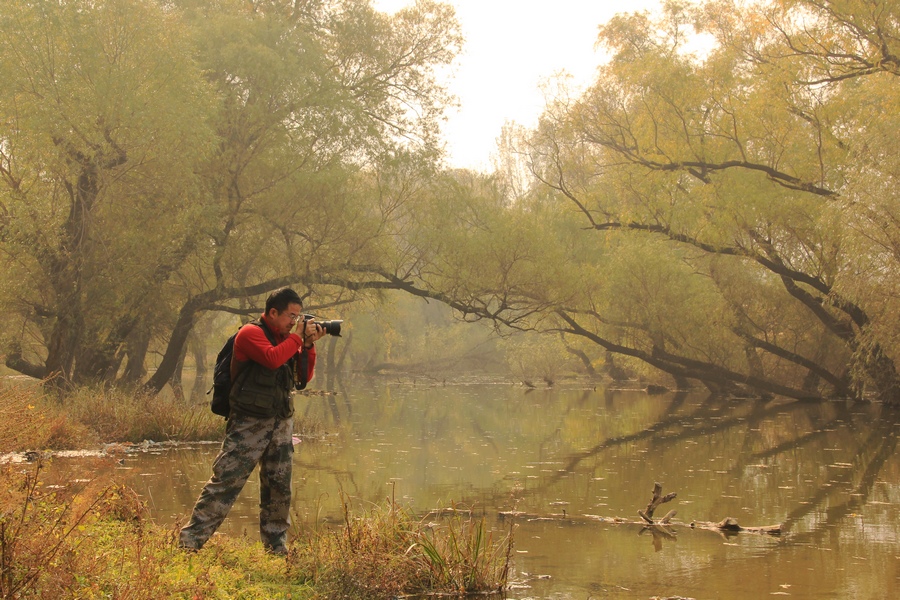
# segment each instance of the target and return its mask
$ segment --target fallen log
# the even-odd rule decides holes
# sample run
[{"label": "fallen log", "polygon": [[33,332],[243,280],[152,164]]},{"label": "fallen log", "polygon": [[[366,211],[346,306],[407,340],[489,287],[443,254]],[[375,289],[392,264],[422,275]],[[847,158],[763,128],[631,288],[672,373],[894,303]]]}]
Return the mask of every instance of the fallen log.
[{"label": "fallen log", "polygon": [[780,535],[782,531],[782,524],[765,526],[747,527],[741,526],[735,518],[727,517],[717,523],[693,521],[689,524],[691,528],[710,530],[722,533],[751,533],[773,535]]},{"label": "fallen log", "polygon": [[[689,527],[715,531],[725,534],[732,534],[744,532],[749,533],[773,535],[781,535],[782,528],[781,524],[756,527],[742,527],[733,517],[728,517],[717,523],[692,521]],[[655,482],[650,502],[645,509],[636,511],[650,527],[656,528],[659,524],[669,525],[671,519],[676,514],[675,510],[670,511],[658,524],[652,519],[653,513],[658,506],[672,500],[678,496],[675,492],[662,496],[662,484]]]},{"label": "fallen log", "polygon": [[726,534],[746,533],[779,536],[782,532],[782,525],[775,525],[756,527],[743,527],[736,524],[736,520],[729,518],[732,524],[727,524],[728,519],[716,523],[712,522],[694,521],[688,523],[672,521],[671,517],[675,515],[675,511],[671,511],[662,519],[651,524],[643,520],[630,519],[621,517],[603,516],[591,514],[541,514],[518,511],[500,511],[498,515],[500,519],[515,519],[527,522],[553,521],[575,525],[581,525],[589,523],[604,523],[616,525],[638,525],[642,527],[641,532],[658,530],[664,528],[666,532],[674,533],[676,527],[689,527],[695,529],[701,529]]},{"label": "fallen log", "polygon": [[604,517],[593,515],[569,515],[564,509],[562,514],[537,515],[516,511],[500,511],[499,518],[519,518],[529,521],[564,521],[574,524],[586,520],[619,524],[642,524],[640,535],[648,531],[654,534],[654,538],[676,538],[673,526],[678,525],[717,532],[723,535],[733,535],[739,533],[747,533],[779,536],[782,532],[782,524],[752,527],[743,527],[733,517],[727,517],[719,522],[693,521],[689,524],[671,522],[672,518],[677,514],[676,510],[671,510],[659,521],[653,521],[653,513],[659,506],[676,498],[677,493],[662,494],[662,484],[655,482],[651,500],[645,508],[637,511],[642,521],[635,522],[617,517]]}]

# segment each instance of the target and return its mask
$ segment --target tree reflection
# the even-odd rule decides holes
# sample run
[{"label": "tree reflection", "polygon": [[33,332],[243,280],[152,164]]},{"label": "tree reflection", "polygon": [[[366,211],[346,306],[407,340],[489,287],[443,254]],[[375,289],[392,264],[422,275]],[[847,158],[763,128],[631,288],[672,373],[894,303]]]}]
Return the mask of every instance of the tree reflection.
[{"label": "tree reflection", "polygon": [[[838,402],[814,404],[801,401],[752,400],[732,398],[711,394],[699,403],[687,403],[687,392],[675,393],[656,419],[633,432],[606,437],[583,451],[571,452],[559,458],[564,466],[520,494],[539,496],[547,494],[564,479],[584,471],[588,460],[603,464],[602,458],[612,450],[642,443],[650,456],[676,455],[687,461],[703,459],[690,457],[689,444],[700,444],[714,436],[725,436],[733,447],[728,468],[720,472],[740,483],[754,468],[765,468],[781,473],[785,464],[799,470],[789,475],[811,486],[799,485],[794,507],[789,507],[781,525],[781,533],[789,533],[803,523],[803,531],[791,535],[790,539],[800,543],[818,535],[866,504],[888,460],[896,453],[900,410],[888,406]],[[853,457],[846,462],[828,464],[826,480],[821,480],[819,463],[830,458],[827,451]],[[654,535],[654,545],[658,550],[670,532],[647,526],[640,531]],[[607,391],[606,407],[612,410],[616,393]],[[812,472],[800,476],[801,462]],[[718,519],[729,515],[706,515]],[[559,436],[556,429],[548,435]]]},{"label": "tree reflection", "polygon": [[[822,484],[810,498],[788,514],[783,525],[787,531],[803,521],[812,520],[810,528],[792,537],[793,543],[803,543],[818,536],[827,528],[839,522],[866,504],[885,464],[895,453],[897,446],[897,430],[900,425],[900,411],[893,407],[881,406],[880,417],[872,423],[872,429],[866,438],[853,454],[853,462],[848,465],[839,465],[830,469],[830,479]],[[825,518],[816,518],[815,513],[822,514]]]}]

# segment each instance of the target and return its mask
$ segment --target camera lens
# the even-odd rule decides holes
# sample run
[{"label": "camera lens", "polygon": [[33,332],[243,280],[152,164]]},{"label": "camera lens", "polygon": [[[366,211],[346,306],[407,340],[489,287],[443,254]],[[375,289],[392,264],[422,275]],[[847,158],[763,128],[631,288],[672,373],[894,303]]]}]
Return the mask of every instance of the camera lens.
[{"label": "camera lens", "polygon": [[341,328],[342,320],[331,320],[329,321],[323,321],[318,323],[325,331],[329,335],[340,337],[341,335]]},{"label": "camera lens", "polygon": [[315,316],[310,314],[303,315],[304,322],[314,322],[317,326],[322,327],[325,332],[330,335],[340,337],[341,335],[341,325],[344,320],[315,321]]}]

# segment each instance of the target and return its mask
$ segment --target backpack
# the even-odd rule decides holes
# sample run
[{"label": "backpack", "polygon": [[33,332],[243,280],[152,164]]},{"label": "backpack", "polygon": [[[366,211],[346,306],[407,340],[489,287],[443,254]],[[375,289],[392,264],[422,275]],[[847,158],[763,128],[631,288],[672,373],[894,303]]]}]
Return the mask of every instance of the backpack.
[{"label": "backpack", "polygon": [[[222,416],[227,420],[230,412],[230,394],[232,386],[231,373],[231,364],[234,348],[234,344],[237,332],[228,338],[217,355],[213,375],[213,384],[206,394],[212,394],[210,405],[211,410],[214,414]],[[303,390],[306,386],[306,373],[307,357],[305,351],[301,356],[301,368],[300,381],[296,383],[295,388]],[[249,323],[262,329],[272,345],[276,344],[269,330],[259,319]]]},{"label": "backpack", "polygon": [[212,393],[211,403],[211,411],[215,414],[228,418],[230,411],[230,405],[229,398],[231,387],[231,376],[230,369],[233,353],[234,343],[237,333],[229,337],[217,355],[214,369],[213,380],[213,384],[206,394]]}]

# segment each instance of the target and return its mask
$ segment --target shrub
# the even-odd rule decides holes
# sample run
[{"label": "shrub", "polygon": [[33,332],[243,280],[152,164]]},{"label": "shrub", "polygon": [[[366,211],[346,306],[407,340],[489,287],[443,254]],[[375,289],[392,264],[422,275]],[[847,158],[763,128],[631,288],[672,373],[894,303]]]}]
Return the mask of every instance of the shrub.
[{"label": "shrub", "polygon": [[0,473],[0,480],[3,484],[0,496],[0,598],[14,598],[33,595],[39,597],[60,597],[58,587],[67,585],[78,573],[83,575],[89,562],[83,564],[76,557],[77,539],[82,528],[111,496],[111,487],[96,487],[92,481],[87,482],[75,480],[72,484],[45,486],[40,476],[45,462],[39,457],[28,469],[22,470],[12,465],[5,465]]},{"label": "shrub", "polygon": [[81,423],[67,415],[57,403],[46,399],[41,383],[30,380],[20,380],[8,379],[0,383],[0,452],[14,452],[39,449],[57,449],[83,447],[97,442],[92,432]]}]

